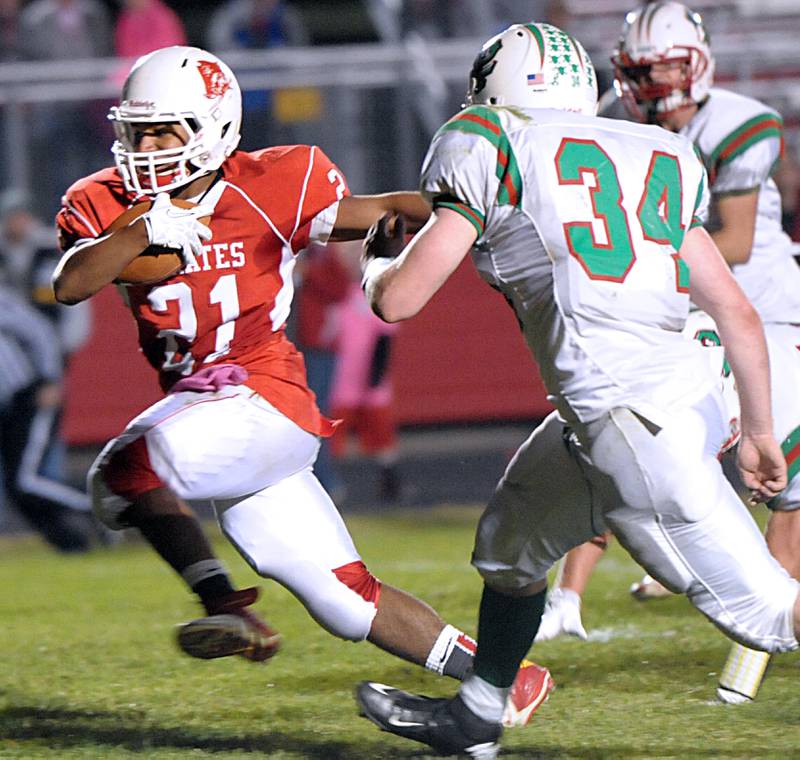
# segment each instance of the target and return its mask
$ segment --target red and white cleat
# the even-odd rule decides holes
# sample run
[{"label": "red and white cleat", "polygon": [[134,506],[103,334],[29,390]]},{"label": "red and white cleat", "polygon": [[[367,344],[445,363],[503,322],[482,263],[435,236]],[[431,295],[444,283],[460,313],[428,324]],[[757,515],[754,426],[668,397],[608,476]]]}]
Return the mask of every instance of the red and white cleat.
[{"label": "red and white cleat", "polygon": [[190,656],[203,659],[210,659],[238,655],[252,661],[264,661],[270,659],[281,646],[281,636],[255,613],[247,608],[258,599],[258,590],[254,588],[240,590],[207,604],[208,616],[177,626],[177,642],[182,651]]},{"label": "red and white cleat", "polygon": [[504,727],[513,727],[526,725],[537,708],[546,701],[555,685],[552,677],[548,669],[528,660],[523,660],[517,675],[508,696],[502,722]]}]

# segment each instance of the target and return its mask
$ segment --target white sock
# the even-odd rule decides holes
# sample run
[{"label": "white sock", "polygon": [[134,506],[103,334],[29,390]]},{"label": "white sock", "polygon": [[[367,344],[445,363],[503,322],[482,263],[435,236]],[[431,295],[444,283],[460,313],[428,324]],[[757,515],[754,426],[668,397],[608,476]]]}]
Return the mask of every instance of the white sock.
[{"label": "white sock", "polygon": [[218,574],[228,575],[224,564],[220,560],[214,559],[206,559],[195,563],[187,567],[181,572],[181,576],[190,588],[194,588],[198,583],[208,578]]},{"label": "white sock", "polygon": [[459,693],[467,708],[484,720],[495,723],[501,723],[507,698],[510,688],[496,687],[473,673],[468,676],[462,683]]}]

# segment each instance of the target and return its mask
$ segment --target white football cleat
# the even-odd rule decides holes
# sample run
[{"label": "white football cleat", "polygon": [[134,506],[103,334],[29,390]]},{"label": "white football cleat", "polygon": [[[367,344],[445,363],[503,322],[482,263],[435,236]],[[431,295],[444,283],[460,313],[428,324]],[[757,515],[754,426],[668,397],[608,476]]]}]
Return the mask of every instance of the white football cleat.
[{"label": "white football cleat", "polygon": [[535,639],[537,643],[550,640],[562,635],[570,635],[586,641],[588,636],[581,619],[581,598],[576,592],[556,587],[549,594],[538,632]]},{"label": "white football cleat", "polygon": [[732,690],[727,689],[721,686],[718,686],[716,692],[718,700],[723,703],[728,704],[746,704],[752,702],[752,698]]},{"label": "white football cleat", "polygon": [[666,587],[649,575],[645,575],[641,581],[633,583],[628,591],[637,601],[645,601],[672,596],[673,592],[669,591]]}]

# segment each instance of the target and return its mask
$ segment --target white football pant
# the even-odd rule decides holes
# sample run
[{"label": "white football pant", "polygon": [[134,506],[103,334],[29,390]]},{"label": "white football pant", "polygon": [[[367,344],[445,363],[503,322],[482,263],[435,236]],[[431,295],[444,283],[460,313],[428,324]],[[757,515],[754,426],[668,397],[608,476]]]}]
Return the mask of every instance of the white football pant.
[{"label": "white football pant", "polygon": [[277,580],[299,598],[315,620],[334,635],[351,640],[363,640],[368,635],[377,607],[336,578],[334,570],[361,560],[340,514],[311,470],[319,448],[318,438],[300,428],[247,386],[228,386],[216,393],[181,392],[167,396],[133,420],[122,434],[107,445],[89,471],[89,483],[97,515],[111,528],[121,528],[118,517],[130,503],[108,489],[103,479],[103,468],[115,451],[143,436],[152,468],[165,485],[190,504],[212,504],[224,534],[259,575]]},{"label": "white football pant", "polygon": [[479,524],[472,563],[494,588],[514,590],[545,578],[550,567],[570,549],[609,529],[647,572],[673,591],[686,594],[694,605],[729,636],[751,647],[773,652],[792,650],[798,646],[793,629],[793,606],[800,587],[770,555],[757,525],[724,476],[716,455],[729,429],[719,394],[715,392],[693,407],[673,414],[669,425],[659,431],[626,408],[616,408],[575,435],[564,436],[564,423],[553,412],[515,454]]}]

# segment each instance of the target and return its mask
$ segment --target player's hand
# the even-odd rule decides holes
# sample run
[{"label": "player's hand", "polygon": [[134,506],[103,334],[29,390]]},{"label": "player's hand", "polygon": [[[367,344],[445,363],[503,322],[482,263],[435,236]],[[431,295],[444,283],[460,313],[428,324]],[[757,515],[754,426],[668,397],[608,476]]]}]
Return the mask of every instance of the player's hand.
[{"label": "player's hand", "polygon": [[382,258],[394,259],[402,252],[405,246],[406,225],[405,216],[387,213],[378,220],[370,229],[365,237],[361,259],[362,271],[373,259]]},{"label": "player's hand", "polygon": [[158,193],[151,207],[142,217],[146,227],[149,244],[178,251],[186,264],[194,263],[196,257],[202,253],[203,243],[213,237],[210,228],[201,222],[200,218],[213,214],[213,208],[202,204],[188,208],[180,208],[172,204],[170,197],[167,193]]},{"label": "player's hand", "polygon": [[771,435],[749,435],[743,433],[738,447],[737,463],[743,483],[750,490],[749,502],[751,506],[763,501],[767,501],[780,493],[787,486],[787,466],[781,448]]}]

